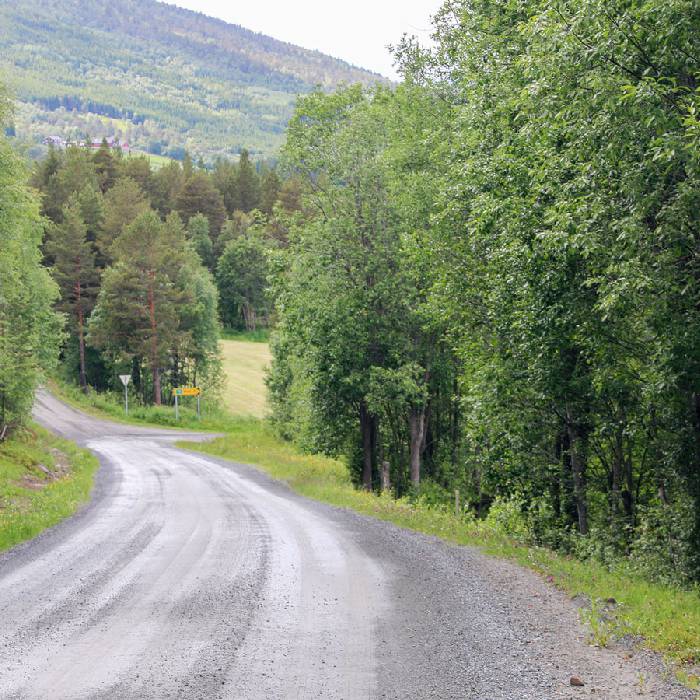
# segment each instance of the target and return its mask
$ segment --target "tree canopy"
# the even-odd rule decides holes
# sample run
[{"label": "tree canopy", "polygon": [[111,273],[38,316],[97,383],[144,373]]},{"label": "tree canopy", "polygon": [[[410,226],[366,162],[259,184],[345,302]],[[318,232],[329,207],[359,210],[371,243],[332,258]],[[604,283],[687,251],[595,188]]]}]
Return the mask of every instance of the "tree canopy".
[{"label": "tree canopy", "polygon": [[[39,201],[35,194],[23,184],[28,175],[18,156],[13,152],[5,137],[0,135],[0,441],[6,437],[9,428],[22,424],[28,416],[34,401],[34,393],[42,371],[55,365],[61,333],[61,319],[51,308],[58,294],[57,287],[43,266],[40,248],[43,232]],[[7,117],[7,104],[0,97],[0,124]]]},{"label": "tree canopy", "polygon": [[394,90],[350,88],[331,94],[317,92],[299,101],[284,153],[288,182],[301,182],[302,211],[287,221],[287,245],[276,256],[275,296],[279,320],[270,385],[277,425],[312,448],[346,454],[365,488],[377,488],[386,462],[394,491],[437,489],[444,500],[458,487],[478,515],[496,506],[511,509],[532,541],[607,559],[631,555],[648,576],[687,582],[700,576],[700,253],[698,139],[699,9],[686,1],[494,3],[483,0],[447,0],[435,17],[435,49],[425,50],[407,38],[395,50],[405,81]]}]

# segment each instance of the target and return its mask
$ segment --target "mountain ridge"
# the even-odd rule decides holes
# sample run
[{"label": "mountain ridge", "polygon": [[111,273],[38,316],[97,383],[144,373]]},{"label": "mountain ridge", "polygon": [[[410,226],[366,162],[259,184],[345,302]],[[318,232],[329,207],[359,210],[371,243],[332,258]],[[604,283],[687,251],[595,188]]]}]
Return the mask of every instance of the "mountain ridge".
[{"label": "mountain ridge", "polygon": [[17,101],[14,133],[35,152],[42,150],[38,144],[45,138],[118,137],[147,152],[181,158],[185,149],[208,162],[219,156],[229,157],[246,148],[259,157],[273,157],[282,143],[285,126],[292,113],[296,96],[319,86],[329,90],[341,83],[388,83],[388,79],[311,49],[306,49],[207,15],[153,0],[24,0],[18,5],[8,0],[0,0],[0,71]]}]

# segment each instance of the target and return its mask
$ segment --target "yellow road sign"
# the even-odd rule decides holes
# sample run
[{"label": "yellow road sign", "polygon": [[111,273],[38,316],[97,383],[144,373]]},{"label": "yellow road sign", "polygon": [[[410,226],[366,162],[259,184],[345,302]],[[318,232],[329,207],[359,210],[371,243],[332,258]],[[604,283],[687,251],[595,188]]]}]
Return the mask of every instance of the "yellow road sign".
[{"label": "yellow road sign", "polygon": [[185,387],[181,388],[174,388],[172,391],[173,396],[198,396],[201,392],[200,388],[194,387]]}]

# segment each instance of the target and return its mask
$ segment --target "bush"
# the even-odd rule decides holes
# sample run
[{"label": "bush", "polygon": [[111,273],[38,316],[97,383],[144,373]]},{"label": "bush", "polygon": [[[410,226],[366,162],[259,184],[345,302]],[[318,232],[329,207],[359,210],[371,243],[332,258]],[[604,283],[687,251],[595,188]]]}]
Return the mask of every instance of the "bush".
[{"label": "bush", "polygon": [[674,505],[659,504],[646,508],[642,514],[630,555],[630,567],[648,579],[661,584],[689,585],[692,580],[692,561],[691,540],[693,529],[693,516],[692,505],[688,500]]},{"label": "bush", "polygon": [[529,542],[532,538],[532,530],[524,509],[524,500],[518,496],[512,496],[507,499],[497,496],[491,505],[485,521],[486,526],[495,531],[512,537],[523,542]]}]

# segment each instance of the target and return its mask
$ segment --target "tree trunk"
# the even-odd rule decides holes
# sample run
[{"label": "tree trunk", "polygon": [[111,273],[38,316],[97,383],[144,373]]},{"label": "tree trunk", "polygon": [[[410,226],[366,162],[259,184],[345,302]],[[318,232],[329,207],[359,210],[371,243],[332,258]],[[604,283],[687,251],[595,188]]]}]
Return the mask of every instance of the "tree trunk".
[{"label": "tree trunk", "polygon": [[[692,540],[694,543],[693,549],[698,561],[700,562],[700,393],[692,392],[693,426],[695,441],[695,448],[690,467],[690,493],[695,503],[695,516],[694,531]],[[700,570],[700,563],[698,567]]]},{"label": "tree trunk", "polygon": [[615,437],[615,442],[612,457],[612,464],[610,506],[611,525],[615,525],[618,521],[618,518],[622,501],[622,475],[623,471],[622,458],[623,458],[620,432],[619,427]]},{"label": "tree trunk", "polygon": [[82,306],[79,300],[78,305],[78,320],[79,342],[79,381],[81,388],[84,393],[87,393],[88,389],[86,370],[85,350],[84,327],[84,316]]},{"label": "tree trunk", "polygon": [[628,524],[632,524],[634,519],[634,488],[631,459],[625,453],[624,422],[617,427],[612,458],[612,492],[611,496],[612,502],[611,514],[613,522],[617,521],[620,513]]},{"label": "tree trunk", "polygon": [[577,425],[570,423],[567,427],[569,437],[571,465],[573,479],[574,493],[578,522],[579,531],[581,535],[588,535],[587,491],[586,478],[586,462],[585,439]]},{"label": "tree trunk", "polygon": [[460,419],[460,403],[459,396],[460,396],[458,380],[456,374],[453,383],[453,396],[451,402],[451,409],[450,413],[451,427],[450,433],[451,437],[451,461],[453,468],[457,468],[459,459]]},{"label": "tree trunk", "polygon": [[154,289],[155,283],[155,271],[149,272],[150,282],[148,292],[148,297],[151,332],[151,367],[153,379],[153,396],[155,405],[161,406],[161,393],[160,374],[158,364],[158,344],[157,325],[155,311]]},{"label": "tree trunk", "polygon": [[242,307],[243,314],[245,326],[247,331],[256,331],[257,317],[255,309],[247,302],[245,302]]},{"label": "tree trunk", "polygon": [[391,488],[390,477],[390,464],[387,460],[382,462],[381,479],[381,489],[383,493],[389,492]]},{"label": "tree trunk", "polygon": [[[75,285],[76,307],[78,319],[79,358],[79,384],[83,392],[86,393],[88,389],[87,384],[85,353],[84,328],[84,313],[82,303],[82,287],[81,280],[79,275]],[[79,259],[77,264],[80,265]]]},{"label": "tree trunk", "polygon": [[360,404],[360,425],[362,441],[363,461],[362,483],[365,490],[372,491],[373,441],[373,421],[367,409],[366,405],[363,400]]},{"label": "tree trunk", "polygon": [[[560,473],[556,473],[551,480],[550,489],[550,496],[552,501],[554,513],[557,521],[561,519],[562,512],[561,501],[561,480]],[[562,436],[560,432],[556,437],[554,447],[554,464],[561,465],[562,460]]]},{"label": "tree trunk", "polygon": [[567,525],[573,525],[577,520],[577,515],[572,463],[571,454],[571,442],[568,430],[565,426],[561,432],[562,466],[561,480],[562,506],[562,510],[566,520]]},{"label": "tree trunk", "polygon": [[413,487],[418,487],[420,483],[421,469],[421,458],[424,441],[425,425],[425,408],[412,409],[409,416],[410,438],[410,476]]}]

